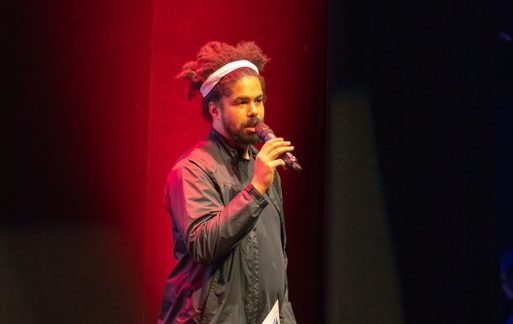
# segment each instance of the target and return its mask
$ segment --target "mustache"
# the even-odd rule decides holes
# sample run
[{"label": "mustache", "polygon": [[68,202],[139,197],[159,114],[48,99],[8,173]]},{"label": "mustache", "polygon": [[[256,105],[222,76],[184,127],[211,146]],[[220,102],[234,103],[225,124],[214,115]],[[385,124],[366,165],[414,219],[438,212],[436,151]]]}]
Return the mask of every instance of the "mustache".
[{"label": "mustache", "polygon": [[256,117],[248,120],[241,125],[244,127],[256,127],[260,122],[261,124],[262,120],[260,117]]}]

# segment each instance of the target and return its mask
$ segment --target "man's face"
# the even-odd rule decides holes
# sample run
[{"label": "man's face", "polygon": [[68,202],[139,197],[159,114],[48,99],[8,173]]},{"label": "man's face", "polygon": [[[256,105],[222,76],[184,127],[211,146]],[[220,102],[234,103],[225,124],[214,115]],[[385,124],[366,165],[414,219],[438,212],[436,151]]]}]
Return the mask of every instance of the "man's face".
[{"label": "man's face", "polygon": [[259,139],[255,131],[256,125],[264,120],[264,96],[260,81],[257,76],[247,76],[240,79],[234,83],[231,89],[231,95],[221,97],[220,115],[214,117],[214,127],[219,131],[230,141],[240,147],[244,148],[251,144],[257,143]]}]

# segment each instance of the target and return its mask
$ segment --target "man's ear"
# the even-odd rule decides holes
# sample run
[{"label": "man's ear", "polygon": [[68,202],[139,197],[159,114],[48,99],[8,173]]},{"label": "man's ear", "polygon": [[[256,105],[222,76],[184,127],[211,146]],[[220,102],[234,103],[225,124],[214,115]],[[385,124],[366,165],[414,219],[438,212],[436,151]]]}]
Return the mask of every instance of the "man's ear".
[{"label": "man's ear", "polygon": [[219,105],[213,101],[210,101],[208,105],[209,112],[212,117],[212,120],[216,120],[216,119],[220,118],[221,113],[219,107]]}]

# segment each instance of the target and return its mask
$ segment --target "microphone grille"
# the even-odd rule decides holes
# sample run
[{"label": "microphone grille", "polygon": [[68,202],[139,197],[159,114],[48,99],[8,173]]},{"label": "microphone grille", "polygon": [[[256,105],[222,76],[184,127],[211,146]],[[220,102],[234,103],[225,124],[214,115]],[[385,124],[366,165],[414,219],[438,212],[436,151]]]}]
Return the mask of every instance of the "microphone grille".
[{"label": "microphone grille", "polygon": [[258,137],[265,141],[267,136],[270,134],[273,134],[274,136],[274,133],[271,128],[267,125],[265,123],[261,122],[262,123],[257,124],[256,128],[256,132],[258,136]]}]

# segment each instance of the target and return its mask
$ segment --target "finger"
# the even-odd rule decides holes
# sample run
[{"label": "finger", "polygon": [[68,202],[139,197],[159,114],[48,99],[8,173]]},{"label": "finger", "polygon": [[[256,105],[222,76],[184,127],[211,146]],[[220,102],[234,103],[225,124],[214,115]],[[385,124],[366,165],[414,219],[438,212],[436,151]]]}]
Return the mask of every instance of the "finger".
[{"label": "finger", "polygon": [[278,141],[283,141],[284,139],[280,137],[276,137],[274,138],[273,138],[265,142],[264,144],[272,143]]},{"label": "finger", "polygon": [[270,152],[279,147],[290,146],[292,142],[288,141],[284,141],[283,139],[276,139],[276,141],[269,141],[265,143],[261,150],[262,152],[266,154]]},{"label": "finger", "polygon": [[277,144],[278,143],[282,142],[285,140],[282,138],[274,138],[270,140],[265,142],[262,147],[263,148],[267,147],[271,147]]},{"label": "finger", "polygon": [[294,150],[294,146],[286,146],[284,147],[280,147],[276,148],[268,154],[270,155],[270,156],[273,160],[279,157],[284,154],[284,153],[289,152]]},{"label": "finger", "polygon": [[274,160],[270,162],[269,161],[269,166],[272,168],[276,168],[280,166],[286,166],[286,162],[282,159],[277,159],[275,160]]}]

